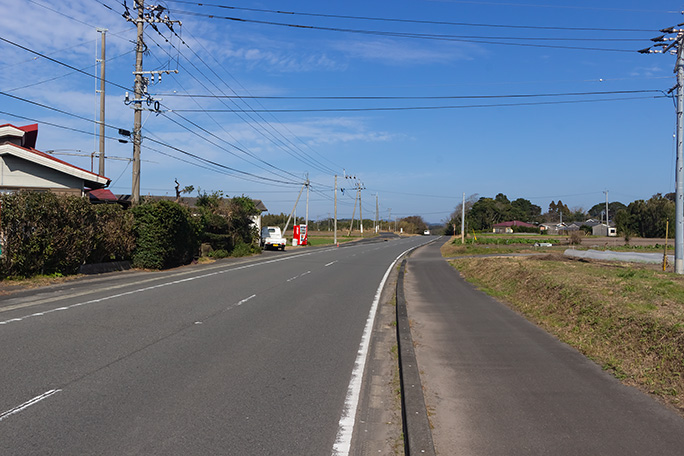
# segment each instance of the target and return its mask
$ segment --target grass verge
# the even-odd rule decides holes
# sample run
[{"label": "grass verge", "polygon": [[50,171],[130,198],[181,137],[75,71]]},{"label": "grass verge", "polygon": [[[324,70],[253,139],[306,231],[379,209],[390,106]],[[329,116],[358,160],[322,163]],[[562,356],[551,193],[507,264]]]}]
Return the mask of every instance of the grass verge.
[{"label": "grass verge", "polygon": [[500,299],[563,341],[576,348],[627,384],[639,387],[673,406],[684,416],[684,277],[664,272],[653,266],[578,261],[566,259],[560,253],[539,256],[508,258],[463,258],[450,261],[466,279],[487,293]]}]

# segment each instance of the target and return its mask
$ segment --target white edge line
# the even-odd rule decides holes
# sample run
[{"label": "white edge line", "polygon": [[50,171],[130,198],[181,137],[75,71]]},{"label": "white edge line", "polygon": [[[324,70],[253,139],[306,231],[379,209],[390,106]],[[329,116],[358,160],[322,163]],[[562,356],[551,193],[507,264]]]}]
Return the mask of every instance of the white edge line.
[{"label": "white edge line", "polygon": [[14,408],[0,414],[0,421],[1,421],[15,414],[20,412],[33,405],[61,391],[59,388],[55,390],[50,390],[40,395],[35,397],[24,403]]},{"label": "white edge line", "polygon": [[370,342],[373,327],[377,309],[383,289],[392,269],[400,258],[410,251],[425,244],[420,244],[404,251],[391,263],[384,275],[376,292],[364,330],[357,357],[354,366],[348,388],[342,415],[339,422],[338,432],[336,438],[332,451],[332,456],[340,456],[349,455],[357,410]]}]

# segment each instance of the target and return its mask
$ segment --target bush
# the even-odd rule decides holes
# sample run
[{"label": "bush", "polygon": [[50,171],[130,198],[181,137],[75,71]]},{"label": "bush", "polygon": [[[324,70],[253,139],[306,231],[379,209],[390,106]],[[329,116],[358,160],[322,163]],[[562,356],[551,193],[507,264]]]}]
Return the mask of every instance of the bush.
[{"label": "bush", "polygon": [[86,262],[89,263],[98,263],[110,261],[116,261],[127,260],[131,258],[131,254],[135,246],[135,237],[133,231],[133,215],[130,211],[126,211],[118,205],[102,204],[93,206],[96,220],[95,223],[97,228],[94,234],[94,247]]},{"label": "bush", "polygon": [[569,243],[572,245],[577,245],[581,244],[584,233],[581,229],[577,231],[572,231],[569,236]]},{"label": "bush", "polygon": [[232,252],[232,256],[235,257],[239,257],[248,256],[255,252],[252,246],[243,242],[238,242]]},{"label": "bush", "polygon": [[48,192],[22,191],[1,196],[2,211],[1,226],[4,239],[2,257],[3,277],[28,277],[38,274],[68,274],[76,272],[90,254],[94,243],[95,217],[89,202],[81,197],[69,197]]},{"label": "bush", "polygon": [[153,269],[159,269],[173,267],[189,263],[194,257],[199,247],[199,236],[200,222],[192,218],[188,210],[175,202],[164,201],[147,202],[133,208],[134,224],[134,231],[136,238],[136,247],[133,253],[133,263],[134,267]]}]

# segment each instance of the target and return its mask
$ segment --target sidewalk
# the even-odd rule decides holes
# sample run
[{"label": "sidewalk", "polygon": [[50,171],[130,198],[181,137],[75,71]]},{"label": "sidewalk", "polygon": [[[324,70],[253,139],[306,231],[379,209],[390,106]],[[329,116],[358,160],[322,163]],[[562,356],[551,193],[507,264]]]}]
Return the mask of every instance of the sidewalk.
[{"label": "sidewalk", "polygon": [[684,419],[637,390],[623,385],[574,349],[560,342],[503,305],[473,288],[440,255],[438,242],[416,250],[409,258],[404,283],[407,305],[426,404],[433,428],[433,442],[438,455],[642,455],[646,454],[679,455],[684,447]]}]

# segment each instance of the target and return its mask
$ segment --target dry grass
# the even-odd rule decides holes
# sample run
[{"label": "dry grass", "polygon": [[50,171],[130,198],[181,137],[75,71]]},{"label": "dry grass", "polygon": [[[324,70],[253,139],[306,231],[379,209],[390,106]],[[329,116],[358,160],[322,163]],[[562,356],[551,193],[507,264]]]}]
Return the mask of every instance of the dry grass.
[{"label": "dry grass", "polygon": [[467,279],[485,291],[499,298],[565,342],[575,347],[626,383],[638,386],[675,406],[684,416],[684,277],[662,271],[656,266],[578,261],[566,259],[560,253],[541,256],[519,258],[463,258],[451,262]]}]

